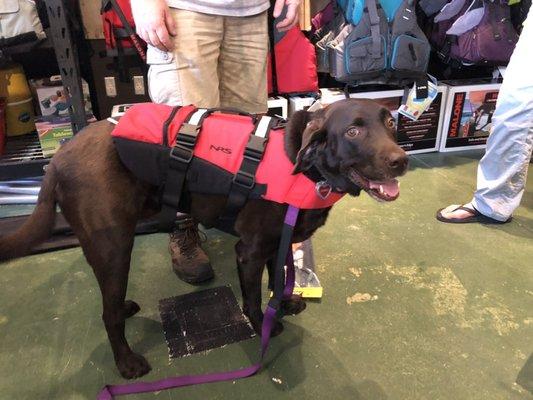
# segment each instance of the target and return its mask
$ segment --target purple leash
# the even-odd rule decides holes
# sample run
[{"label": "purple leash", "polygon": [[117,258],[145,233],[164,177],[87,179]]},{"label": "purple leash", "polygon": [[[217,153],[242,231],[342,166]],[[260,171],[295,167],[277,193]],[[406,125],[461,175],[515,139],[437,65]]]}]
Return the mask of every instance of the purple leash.
[{"label": "purple leash", "polygon": [[[286,214],[277,257],[274,289],[274,293],[265,311],[262,326],[260,361],[248,367],[232,371],[206,374],[171,377],[149,382],[137,382],[114,385],[106,385],[97,396],[97,400],[111,400],[116,396],[159,391],[174,388],[216,382],[239,379],[251,376],[257,373],[261,368],[263,360],[268,348],[271,333],[281,301],[290,299],[294,289],[295,279],[294,263],[291,245],[292,241],[292,235],[299,211],[297,207],[289,205]],[[283,267],[286,262],[287,268],[286,275]]]}]

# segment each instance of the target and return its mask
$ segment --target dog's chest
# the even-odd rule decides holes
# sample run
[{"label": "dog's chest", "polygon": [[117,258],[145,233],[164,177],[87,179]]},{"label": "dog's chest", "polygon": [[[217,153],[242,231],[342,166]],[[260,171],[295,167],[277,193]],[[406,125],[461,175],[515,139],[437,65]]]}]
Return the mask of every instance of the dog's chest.
[{"label": "dog's chest", "polygon": [[307,239],[311,237],[318,228],[324,225],[327,219],[331,207],[329,208],[313,210],[301,210],[295,228],[293,235],[293,242],[300,242]]}]

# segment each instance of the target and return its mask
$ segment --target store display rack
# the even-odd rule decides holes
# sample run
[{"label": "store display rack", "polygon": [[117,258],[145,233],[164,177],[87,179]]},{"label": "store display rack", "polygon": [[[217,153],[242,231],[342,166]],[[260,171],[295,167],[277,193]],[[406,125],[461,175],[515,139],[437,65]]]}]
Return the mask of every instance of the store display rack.
[{"label": "store display rack", "polygon": [[[30,52],[38,47],[48,47],[53,48],[59,68],[63,84],[70,96],[72,105],[69,110],[73,130],[75,134],[87,124],[82,95],[81,79],[77,49],[70,28],[69,14],[65,4],[65,0],[46,0],[46,9],[51,28],[47,29],[47,39],[40,42],[20,45],[10,49],[3,49],[0,57],[6,58],[15,53],[23,53]],[[17,179],[42,175],[45,167],[51,158],[44,158],[36,133],[17,138],[11,136],[7,141],[5,152],[0,158],[0,180]]]}]

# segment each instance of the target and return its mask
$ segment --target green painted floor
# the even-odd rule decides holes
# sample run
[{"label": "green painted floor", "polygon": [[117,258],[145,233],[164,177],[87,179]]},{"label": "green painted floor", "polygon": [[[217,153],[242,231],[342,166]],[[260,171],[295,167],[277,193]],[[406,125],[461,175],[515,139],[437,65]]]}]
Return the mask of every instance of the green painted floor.
[{"label": "green painted floor", "polygon": [[[478,152],[443,154],[411,156],[411,172],[402,179],[402,196],[394,204],[378,204],[365,195],[357,199],[345,198],[334,210],[326,226],[313,237],[318,269],[325,291],[321,302],[309,302],[307,310],[298,316],[286,318],[284,333],[273,341],[266,369],[255,377],[234,382],[220,383],[136,396],[128,399],[345,399],[356,400],[435,399],[533,399],[532,395],[513,382],[533,350],[533,179],[531,175],[521,208],[516,212],[513,223],[504,226],[448,225],[434,220],[435,209],[468,199],[474,188]],[[78,248],[25,258],[0,265],[0,399],[94,399],[99,388],[106,383],[120,383],[100,316],[100,296],[95,279]],[[127,322],[127,335],[133,348],[145,355],[154,369],[146,378],[155,379],[173,375],[202,373],[244,367],[257,358],[258,338],[185,358],[169,361],[157,310],[158,299],[198,290],[179,281],[170,270],[165,234],[138,237],[134,251],[128,298],[138,301],[143,310]],[[240,294],[232,250],[234,239],[211,231],[207,249],[217,273],[212,286],[230,284]],[[6,216],[9,209],[0,210]]]}]

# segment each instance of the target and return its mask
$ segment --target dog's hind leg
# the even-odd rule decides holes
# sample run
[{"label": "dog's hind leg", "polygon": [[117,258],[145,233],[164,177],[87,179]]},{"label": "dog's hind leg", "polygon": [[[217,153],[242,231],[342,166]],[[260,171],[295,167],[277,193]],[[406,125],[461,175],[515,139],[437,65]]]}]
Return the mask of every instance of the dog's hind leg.
[{"label": "dog's hind leg", "polygon": [[129,226],[116,226],[93,232],[90,238],[80,235],[80,239],[87,260],[93,269],[102,293],[103,311],[102,317],[114,355],[115,361],[121,375],[125,378],[129,379],[142,376],[149,372],[151,367],[144,357],[132,351],[125,337],[125,319],[139,311],[140,307],[132,300],[125,300],[132,247],[133,247],[135,224],[128,224]]},{"label": "dog's hind leg", "polygon": [[[139,306],[131,300],[125,301],[132,247],[133,247],[137,212],[135,207],[128,207],[116,200],[114,192],[108,192],[100,202],[93,202],[91,206],[79,203],[86,200],[70,198],[71,201],[61,204],[62,210],[79,240],[86,258],[93,270],[101,290],[103,310],[102,317],[114,355],[115,361],[121,375],[128,379],[142,376],[150,371],[150,364],[140,355],[133,353],[125,337],[125,320],[139,310]],[[135,194],[125,189],[122,193],[133,198]]]},{"label": "dog's hind leg", "polygon": [[149,363],[140,355],[133,353],[125,337],[125,320],[139,310],[139,306],[133,301],[125,301],[128,277],[136,223],[145,209],[146,201],[150,188],[138,181],[124,168],[118,157],[109,132],[112,128],[109,123],[102,121],[91,125],[60,149],[54,158],[57,174],[56,195],[57,201],[63,213],[79,240],[86,258],[95,273],[102,295],[103,312],[102,316],[117,366],[122,376],[126,378],[140,377],[150,371]]},{"label": "dog's hind leg", "polygon": [[126,319],[129,318],[134,315],[140,311],[140,307],[135,301],[131,300],[126,300],[124,303],[124,315]]}]

